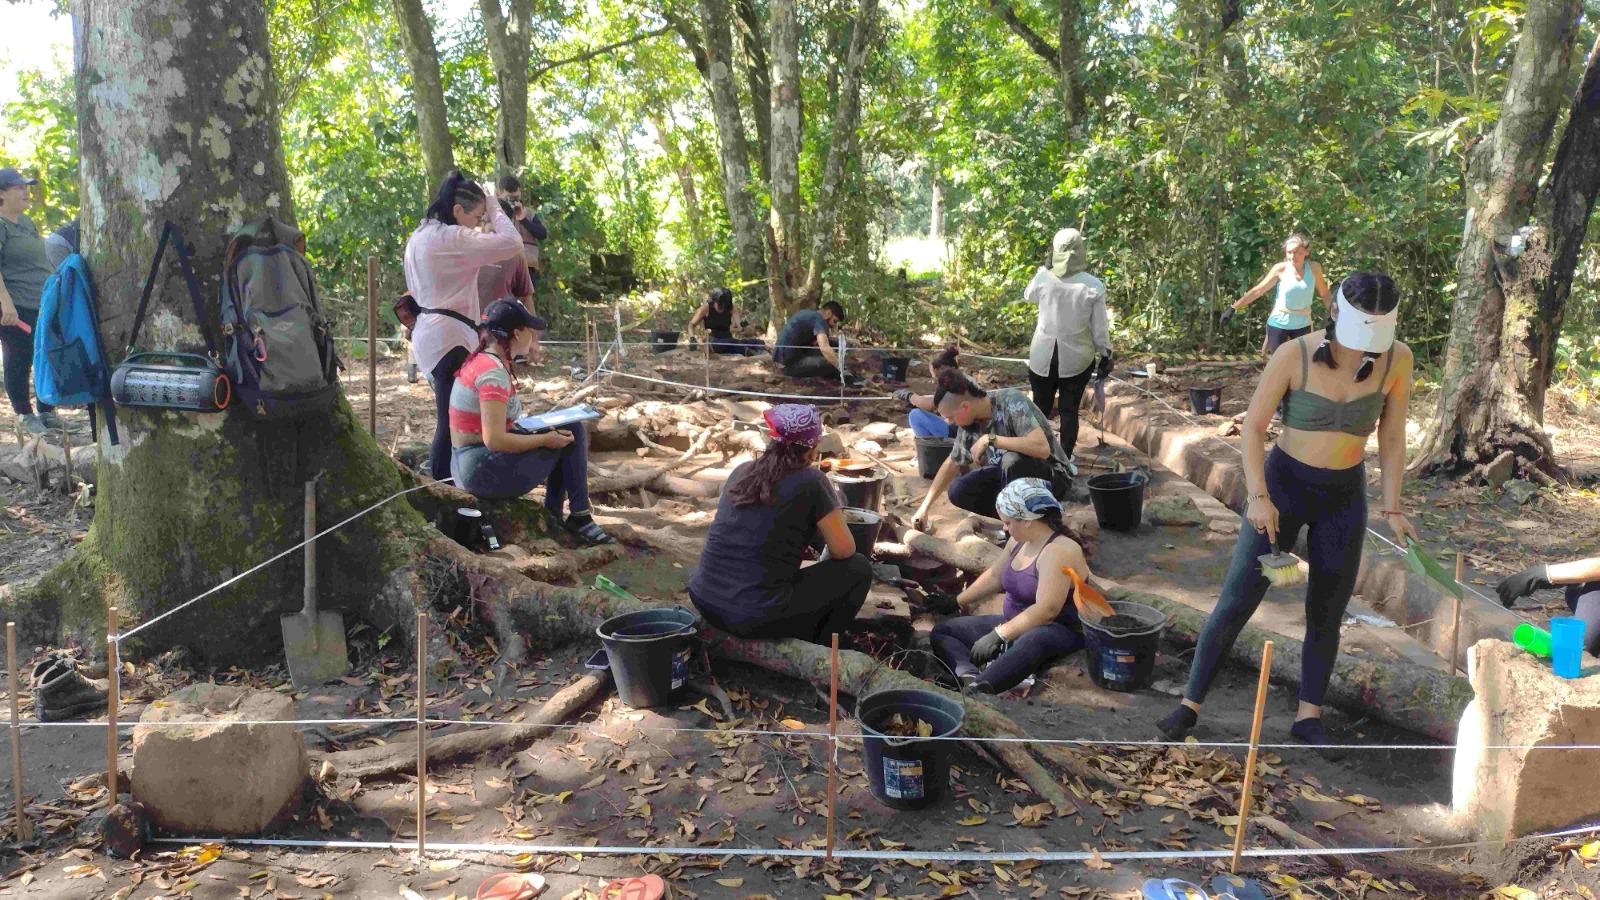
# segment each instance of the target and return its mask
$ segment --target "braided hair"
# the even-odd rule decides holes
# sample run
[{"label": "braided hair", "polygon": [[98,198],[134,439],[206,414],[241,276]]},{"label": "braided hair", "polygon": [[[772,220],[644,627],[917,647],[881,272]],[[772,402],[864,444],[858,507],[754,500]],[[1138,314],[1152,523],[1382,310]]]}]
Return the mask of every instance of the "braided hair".
[{"label": "braided hair", "polygon": [[432,219],[448,225],[459,225],[454,214],[454,207],[458,205],[469,211],[485,202],[486,196],[482,188],[467,175],[459,170],[451,170],[438,187],[434,200],[428,207],[425,213],[425,219]]},{"label": "braided hair", "polygon": [[[1349,276],[1337,285],[1336,292],[1355,309],[1377,315],[1386,314],[1395,309],[1400,299],[1397,286],[1387,274],[1379,272],[1359,272]],[[1334,319],[1330,317],[1325,325],[1323,338],[1313,355],[1313,360],[1332,369],[1338,368],[1332,347],[1336,340]],[[1364,382],[1373,371],[1375,362],[1383,354],[1368,351],[1364,356],[1355,374],[1355,382]]]}]

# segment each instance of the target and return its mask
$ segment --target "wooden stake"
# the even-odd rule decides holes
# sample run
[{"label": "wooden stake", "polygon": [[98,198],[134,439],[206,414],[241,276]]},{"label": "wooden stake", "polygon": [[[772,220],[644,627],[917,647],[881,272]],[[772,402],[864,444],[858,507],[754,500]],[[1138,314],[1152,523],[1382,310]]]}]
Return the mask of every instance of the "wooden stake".
[{"label": "wooden stake", "polygon": [[1273,641],[1267,641],[1263,643],[1262,658],[1255,703],[1253,719],[1245,767],[1239,807],[1239,814],[1232,851],[1230,873],[1236,873],[1243,847],[1244,837],[1247,827],[1259,741],[1269,681],[1273,651]]},{"label": "wooden stake", "polygon": [[705,386],[709,392],[710,384],[710,368],[711,352],[710,333],[708,329],[706,339],[703,346],[704,355],[703,360],[704,364]]},{"label": "wooden stake", "polygon": [[377,289],[378,261],[376,256],[370,254],[367,259],[367,314],[368,348],[369,429],[371,434],[376,435],[377,403],[376,383],[378,338],[377,331]]},{"label": "wooden stake", "polygon": [[836,632],[831,635],[830,652],[830,677],[827,811],[826,826],[826,860],[831,863],[834,859],[837,782],[836,762],[837,754],[837,740],[836,736],[839,659],[839,638]]},{"label": "wooden stake", "polygon": [[585,330],[584,347],[586,371],[591,374],[595,372],[598,364],[596,341],[596,330],[592,315],[585,317]]},{"label": "wooden stake", "polygon": [[416,626],[416,654],[417,670],[416,681],[417,755],[417,794],[416,807],[417,829],[417,852],[420,859],[425,851],[426,806],[427,800],[426,737],[425,710],[427,682],[425,652],[428,622],[426,612],[418,611]]},{"label": "wooden stake", "polygon": [[846,354],[845,339],[842,333],[840,334],[837,341],[838,345],[837,357],[838,367],[840,375],[840,398],[842,404],[846,393]]},{"label": "wooden stake", "polygon": [[[1459,670],[1459,634],[1463,591],[1454,597],[1451,636],[1450,672],[1453,674]],[[1457,585],[1461,585],[1464,572],[1464,554],[1459,549],[1456,554],[1455,577]]]},{"label": "wooden stake", "polygon": [[15,623],[7,621],[6,626],[6,657],[11,726],[10,735],[12,758],[12,777],[15,802],[15,836],[19,843],[30,841],[34,835],[25,811],[19,705],[19,684],[16,651]]},{"label": "wooden stake", "polygon": [[116,805],[118,794],[118,776],[117,761],[119,741],[118,732],[118,719],[120,687],[120,668],[118,647],[115,639],[119,625],[119,611],[117,606],[109,606],[107,610],[107,632],[106,649],[108,688],[107,701],[107,768],[106,781],[109,791],[108,807]]}]

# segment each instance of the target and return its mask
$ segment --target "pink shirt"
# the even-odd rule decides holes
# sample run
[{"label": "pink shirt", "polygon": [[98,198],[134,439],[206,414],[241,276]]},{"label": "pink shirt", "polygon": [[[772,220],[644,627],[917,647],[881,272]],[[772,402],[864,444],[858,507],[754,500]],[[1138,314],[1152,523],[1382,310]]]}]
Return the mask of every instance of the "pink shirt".
[{"label": "pink shirt", "polygon": [[[404,259],[406,285],[421,307],[456,311],[476,323],[480,317],[478,273],[483,266],[511,257],[521,258],[521,240],[514,224],[507,218],[492,197],[486,203],[494,231],[490,233],[426,219],[407,240]],[[430,372],[453,347],[476,347],[476,330],[446,315],[424,314],[419,317],[412,336],[412,352],[415,361],[424,372]]]}]

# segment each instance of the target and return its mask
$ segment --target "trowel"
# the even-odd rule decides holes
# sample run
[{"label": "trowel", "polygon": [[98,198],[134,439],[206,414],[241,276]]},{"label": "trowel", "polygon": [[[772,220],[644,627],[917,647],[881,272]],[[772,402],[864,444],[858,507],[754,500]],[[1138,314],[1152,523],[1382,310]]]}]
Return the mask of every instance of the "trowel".
[{"label": "trowel", "polygon": [[303,608],[299,613],[281,616],[281,622],[286,659],[293,685],[297,688],[306,689],[340,678],[348,672],[349,665],[344,624],[341,613],[332,611],[319,612],[317,600],[315,538],[316,532],[316,483],[315,479],[305,483],[304,515],[305,546],[304,551],[304,589]]}]

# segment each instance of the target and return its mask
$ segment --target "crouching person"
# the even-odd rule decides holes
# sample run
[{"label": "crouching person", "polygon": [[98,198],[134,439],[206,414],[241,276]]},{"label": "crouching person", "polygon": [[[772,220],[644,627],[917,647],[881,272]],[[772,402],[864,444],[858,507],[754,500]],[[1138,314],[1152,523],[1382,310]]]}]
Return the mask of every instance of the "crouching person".
[{"label": "crouching person", "polygon": [[[479,346],[458,369],[449,399],[449,421],[452,452],[450,471],[458,486],[484,499],[508,499],[524,495],[542,482],[546,487],[545,506],[566,529],[588,545],[615,542],[592,520],[587,481],[587,438],[581,422],[536,435],[519,431],[513,423],[522,414],[511,363],[515,356],[529,353],[546,324],[515,300],[496,300],[488,306],[479,329]],[[563,506],[570,506],[570,512],[563,518]]]},{"label": "crouching person", "polygon": [[[797,638],[826,645],[832,633],[844,635],[865,601],[872,579],[871,564],[857,549],[832,486],[814,464],[823,430],[819,411],[808,405],[786,404],[770,408],[765,414],[772,442],[760,458],[737,467],[727,479],[698,566],[688,585],[692,602],[713,625],[738,636],[757,638]],[[819,536],[830,557],[805,568],[799,566],[806,548]]]}]

